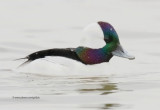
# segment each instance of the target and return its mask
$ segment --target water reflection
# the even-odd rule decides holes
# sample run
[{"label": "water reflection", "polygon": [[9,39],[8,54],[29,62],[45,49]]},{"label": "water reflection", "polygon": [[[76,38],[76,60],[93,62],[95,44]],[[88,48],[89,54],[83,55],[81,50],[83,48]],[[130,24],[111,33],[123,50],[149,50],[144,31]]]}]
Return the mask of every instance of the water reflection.
[{"label": "water reflection", "polygon": [[[97,92],[101,95],[104,95],[112,93],[117,91],[118,89],[116,85],[116,83],[110,83],[108,79],[110,78],[107,77],[87,77],[84,79],[91,82],[86,83],[86,81],[84,81],[84,83],[85,87],[84,85],[81,89],[77,90],[81,93],[86,93]],[[92,85],[91,83],[92,81]]]},{"label": "water reflection", "polygon": [[[26,87],[30,88],[30,93],[32,93],[42,95],[55,95],[79,94],[90,94],[105,95],[119,91],[117,86],[116,83],[112,83],[110,82],[108,77],[104,76],[97,76],[93,77],[87,76],[51,76],[36,74],[26,73],[22,73],[24,74],[21,74],[20,78],[17,78],[17,83],[18,81],[22,84],[24,84],[23,87]],[[19,80],[23,78],[25,80]],[[15,78],[14,79],[15,81]]]},{"label": "water reflection", "polygon": [[111,109],[116,107],[120,107],[120,104],[115,104],[111,103],[109,104],[104,104],[104,106],[100,109]]},{"label": "water reflection", "polygon": [[118,89],[115,83],[107,83],[105,84],[99,84],[99,87],[91,88],[85,89],[81,89],[78,91],[83,92],[94,92],[95,91],[100,92],[101,95],[104,95],[112,93],[116,91],[117,89],[118,91]]},{"label": "water reflection", "polygon": [[[110,94],[113,93],[118,92],[118,88],[116,83],[112,83],[110,82],[110,78],[106,76],[70,76],[51,76],[43,74],[22,73],[20,73],[14,72],[16,73],[12,75],[13,76],[8,78],[10,83],[3,84],[5,85],[9,85],[12,87],[14,87],[12,91],[9,91],[9,93],[14,91],[17,94],[22,94],[24,93],[29,94],[44,95],[48,96],[49,95],[54,96],[52,97],[56,96],[56,100],[59,100],[60,103],[64,103],[65,100],[68,100],[68,98],[66,99],[65,96],[69,96],[72,100],[70,100],[71,102],[75,100],[74,104],[75,103],[78,104],[80,108],[98,109],[112,109],[121,105],[116,103],[110,102],[110,100],[106,97]],[[5,71],[10,73],[12,71],[3,70],[3,69],[0,71]],[[86,99],[88,98],[86,97],[91,97],[91,99]],[[8,80],[3,79],[3,80],[8,81]],[[74,94],[79,94],[78,96]],[[63,100],[62,96],[64,96]],[[60,96],[61,98],[57,97]],[[92,99],[94,99],[96,100],[92,100]],[[101,95],[106,95],[104,96]],[[92,103],[97,103],[95,104]]]},{"label": "water reflection", "polygon": [[88,108],[90,110],[91,109],[95,110],[94,109],[98,110],[102,110],[107,109],[107,110],[112,109],[119,107],[121,107],[121,105],[116,103],[107,103],[105,104],[100,104],[88,105],[84,105],[80,108]]}]

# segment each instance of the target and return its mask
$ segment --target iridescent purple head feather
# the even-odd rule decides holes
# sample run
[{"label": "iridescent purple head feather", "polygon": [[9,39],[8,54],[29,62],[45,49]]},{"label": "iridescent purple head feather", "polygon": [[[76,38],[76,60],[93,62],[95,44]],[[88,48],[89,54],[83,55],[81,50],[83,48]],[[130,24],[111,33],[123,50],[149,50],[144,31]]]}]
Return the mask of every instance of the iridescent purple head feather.
[{"label": "iridescent purple head feather", "polygon": [[104,39],[106,43],[108,43],[112,41],[113,40],[117,42],[118,44],[119,40],[118,35],[112,25],[106,22],[99,21],[98,23],[100,26],[102,30],[104,35]]}]

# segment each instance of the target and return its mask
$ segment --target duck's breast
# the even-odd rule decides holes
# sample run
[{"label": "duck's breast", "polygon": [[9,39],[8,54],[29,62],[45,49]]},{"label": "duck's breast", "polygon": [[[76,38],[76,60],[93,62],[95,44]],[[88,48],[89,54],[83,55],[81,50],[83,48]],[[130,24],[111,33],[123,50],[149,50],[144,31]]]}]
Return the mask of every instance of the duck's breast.
[{"label": "duck's breast", "polygon": [[77,48],[77,54],[79,58],[84,62],[82,63],[89,64],[96,64],[104,62],[107,60],[107,56],[102,50],[98,49],[83,48],[79,48],[78,50]]}]

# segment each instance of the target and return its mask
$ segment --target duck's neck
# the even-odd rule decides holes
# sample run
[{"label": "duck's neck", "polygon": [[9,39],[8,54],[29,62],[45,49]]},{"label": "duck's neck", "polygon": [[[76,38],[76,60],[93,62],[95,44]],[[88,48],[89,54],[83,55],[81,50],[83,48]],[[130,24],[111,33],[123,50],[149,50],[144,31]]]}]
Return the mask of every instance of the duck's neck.
[{"label": "duck's neck", "polygon": [[111,44],[107,44],[103,47],[100,49],[104,51],[102,52],[105,52],[105,54],[109,54],[114,50],[116,49],[117,45],[118,44],[112,43]]}]

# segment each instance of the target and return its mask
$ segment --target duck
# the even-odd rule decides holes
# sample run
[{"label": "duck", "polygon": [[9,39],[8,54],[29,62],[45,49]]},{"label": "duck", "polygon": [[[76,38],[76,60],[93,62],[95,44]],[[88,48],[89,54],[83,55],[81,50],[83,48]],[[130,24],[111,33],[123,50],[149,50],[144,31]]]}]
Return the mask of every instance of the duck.
[{"label": "duck", "polygon": [[103,33],[103,39],[105,43],[105,45],[99,48],[92,48],[83,46],[79,46],[76,48],[55,48],[43,50],[37,51],[28,55],[25,57],[19,59],[27,59],[27,61],[20,65],[23,65],[38,59],[44,58],[47,56],[56,56],[68,58],[74,60],[75,60],[82,63],[86,65],[91,65],[98,64],[106,62],[109,62],[112,57],[115,56],[116,56],[129,59],[130,60],[136,59],[135,58],[135,57],[129,54],[128,53],[128,52],[124,50],[120,43],[120,41],[117,33],[113,27],[112,25],[107,22],[102,21],[98,21],[96,24],[99,26]]}]

